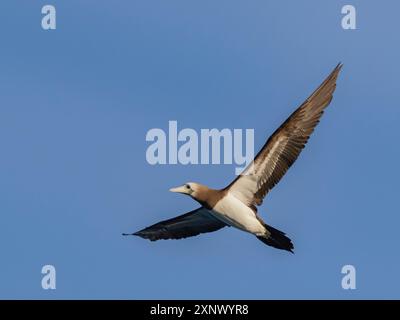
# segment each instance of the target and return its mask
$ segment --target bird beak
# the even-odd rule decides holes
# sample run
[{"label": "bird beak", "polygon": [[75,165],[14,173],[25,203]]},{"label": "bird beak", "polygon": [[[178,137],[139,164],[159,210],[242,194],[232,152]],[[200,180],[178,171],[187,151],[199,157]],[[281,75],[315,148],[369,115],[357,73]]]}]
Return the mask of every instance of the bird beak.
[{"label": "bird beak", "polygon": [[184,186],[179,186],[181,187],[172,188],[168,191],[176,193],[181,193],[186,194],[187,192],[187,191]]}]

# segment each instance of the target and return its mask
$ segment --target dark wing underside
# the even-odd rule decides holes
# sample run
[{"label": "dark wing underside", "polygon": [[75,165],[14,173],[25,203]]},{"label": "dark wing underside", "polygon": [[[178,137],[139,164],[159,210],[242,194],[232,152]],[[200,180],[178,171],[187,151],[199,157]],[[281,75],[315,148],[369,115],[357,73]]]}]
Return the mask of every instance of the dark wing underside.
[{"label": "dark wing underside", "polygon": [[342,66],[340,63],[325,80],[299,108],[293,112],[290,116],[271,136],[246,170],[231,183],[225,190],[228,190],[244,203],[254,208],[262,204],[263,199],[266,195],[280,180],[289,168],[295,161],[304,147],[319,121],[325,109],[331,101],[335,90],[337,78]]},{"label": "dark wing underside", "polygon": [[132,234],[153,241],[164,239],[178,239],[195,236],[204,233],[216,231],[226,226],[226,224],[217,219],[209,213],[207,209],[202,207],[182,215],[168,220],[162,221],[144,229]]}]

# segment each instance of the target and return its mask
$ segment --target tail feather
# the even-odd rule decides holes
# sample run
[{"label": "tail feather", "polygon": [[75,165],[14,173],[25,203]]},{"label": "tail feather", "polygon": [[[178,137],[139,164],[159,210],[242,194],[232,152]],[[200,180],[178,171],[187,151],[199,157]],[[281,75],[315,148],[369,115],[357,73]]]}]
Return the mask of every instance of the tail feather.
[{"label": "tail feather", "polygon": [[291,253],[295,253],[293,251],[294,247],[292,241],[291,243],[291,239],[286,236],[285,233],[270,226],[265,224],[265,226],[269,234],[270,235],[261,236],[257,236],[258,239],[264,243],[268,245],[278,249],[290,251]]}]

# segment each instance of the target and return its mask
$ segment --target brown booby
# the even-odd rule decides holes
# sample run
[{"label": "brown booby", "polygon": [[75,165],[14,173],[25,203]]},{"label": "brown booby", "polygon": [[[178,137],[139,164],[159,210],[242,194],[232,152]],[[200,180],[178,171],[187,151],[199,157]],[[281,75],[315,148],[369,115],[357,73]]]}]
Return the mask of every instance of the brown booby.
[{"label": "brown booby", "polygon": [[174,218],[160,222],[132,234],[153,241],[164,239],[179,239],[194,236],[203,233],[216,231],[226,226],[232,226],[252,234],[267,245],[292,252],[294,247],[290,239],[281,231],[266,224],[257,212],[257,206],[261,205],[265,196],[280,180],[289,168],[295,161],[304,147],[319,121],[325,108],[330,104],[335,90],[337,78],[343,64],[338,64],[334,70],[300,107],[292,113],[289,117],[269,138],[249,166],[231,183],[223,189],[216,190],[194,182],[187,183],[182,186],[170,189],[170,191],[188,195],[202,205],[200,208]]}]

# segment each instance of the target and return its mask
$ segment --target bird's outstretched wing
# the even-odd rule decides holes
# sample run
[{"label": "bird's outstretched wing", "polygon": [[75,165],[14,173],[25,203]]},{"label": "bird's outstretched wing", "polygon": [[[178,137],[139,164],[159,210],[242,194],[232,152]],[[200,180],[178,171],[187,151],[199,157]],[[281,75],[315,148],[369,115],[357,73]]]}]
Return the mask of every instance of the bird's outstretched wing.
[{"label": "bird's outstretched wing", "polygon": [[343,65],[339,64],[325,80],[297,110],[293,112],[287,120],[273,133],[259,152],[252,163],[228,186],[224,189],[232,193],[245,204],[254,208],[262,204],[263,199],[266,195],[280,180],[289,168],[295,161],[307,142],[309,137],[318,123],[322,115],[324,110],[331,102],[336,85],[336,80]]},{"label": "bird's outstretched wing", "polygon": [[[144,229],[132,234],[153,241],[164,239],[179,239],[198,235],[198,234],[216,231],[226,226],[227,225],[210,214],[207,209],[201,207],[190,212],[168,220],[162,221]],[[123,235],[129,235],[128,233]]]}]

